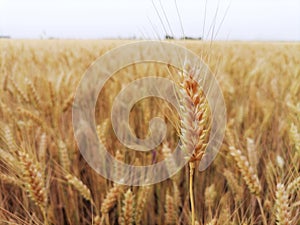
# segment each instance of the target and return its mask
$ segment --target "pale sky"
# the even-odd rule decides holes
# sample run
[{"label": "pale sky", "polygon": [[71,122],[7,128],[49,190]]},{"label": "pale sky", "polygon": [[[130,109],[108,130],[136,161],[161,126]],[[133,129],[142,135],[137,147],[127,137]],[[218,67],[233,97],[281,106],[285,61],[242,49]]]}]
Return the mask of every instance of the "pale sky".
[{"label": "pale sky", "polygon": [[[207,0],[207,5],[205,0],[177,0],[178,10],[181,17],[177,15],[175,0],[161,0],[162,8],[159,0],[150,0],[100,0],[96,1],[86,0],[38,0],[0,0],[0,35],[7,35],[13,38],[46,38],[50,37],[61,38],[116,38],[120,37],[125,38],[135,37],[150,38],[164,37],[166,33],[173,35],[178,38],[183,36],[180,23],[181,18],[185,36],[211,38],[211,34],[214,34],[213,39],[230,40],[271,40],[300,41],[300,0]],[[164,16],[168,17],[168,23]]]}]

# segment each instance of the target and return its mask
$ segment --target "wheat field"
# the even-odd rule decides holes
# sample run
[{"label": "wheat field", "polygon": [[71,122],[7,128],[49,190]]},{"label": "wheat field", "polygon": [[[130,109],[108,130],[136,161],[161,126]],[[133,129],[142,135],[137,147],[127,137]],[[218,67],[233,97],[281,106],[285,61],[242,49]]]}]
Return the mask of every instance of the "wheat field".
[{"label": "wheat field", "polygon": [[[197,224],[201,225],[234,224],[252,225],[257,224],[299,225],[300,217],[300,43],[242,42],[229,42],[175,41],[178,45],[183,45],[197,54],[208,64],[219,83],[224,96],[227,112],[227,121],[226,132],[220,151],[211,165],[203,173],[195,169],[192,186],[194,202],[192,210],[189,183],[190,176],[188,164],[171,178],[156,184],[142,187],[120,185],[107,180],[95,172],[82,157],[75,140],[72,125],[72,105],[77,86],[90,64],[108,50],[131,41],[110,40],[0,40],[0,220],[0,224],[137,224]],[[121,145],[114,134],[110,119],[110,107],[121,88],[138,77],[143,77],[150,73],[160,76],[167,76],[167,69],[154,63],[146,65],[135,65],[118,72],[107,83],[99,96],[95,113],[98,137],[116,159],[134,165],[148,165],[162,160],[172,152],[179,139],[186,138],[180,131],[180,117],[169,104],[160,99],[148,98],[137,103],[132,109],[129,122],[136,135],[142,138],[148,135],[149,120],[156,116],[164,118],[168,129],[166,139],[154,151],[146,153],[135,152]],[[98,111],[100,106],[106,106],[106,110]],[[199,146],[199,150],[202,154],[206,149]],[[201,154],[194,157],[197,164]],[[116,168],[115,173],[121,172]]]}]

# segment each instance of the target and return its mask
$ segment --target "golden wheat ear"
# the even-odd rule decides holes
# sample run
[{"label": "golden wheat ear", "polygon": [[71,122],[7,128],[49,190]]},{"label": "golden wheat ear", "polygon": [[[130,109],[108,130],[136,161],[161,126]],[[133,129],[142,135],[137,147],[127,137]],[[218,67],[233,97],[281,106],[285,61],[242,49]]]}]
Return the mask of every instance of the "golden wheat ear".
[{"label": "golden wheat ear", "polygon": [[132,225],[134,221],[134,216],[135,204],[134,199],[135,201],[135,197],[134,195],[130,189],[128,189],[126,193],[125,192],[124,197],[122,211],[122,215],[119,220],[120,224],[123,225]]},{"label": "golden wheat ear", "polygon": [[287,188],[287,192],[289,195],[293,195],[297,190],[300,190],[300,176],[296,178],[292,181],[292,182],[288,184]]},{"label": "golden wheat ear", "polygon": [[45,185],[45,179],[42,172],[40,172],[41,166],[36,162],[34,162],[28,153],[20,151],[19,154],[19,160],[21,164],[23,173],[22,174],[22,178],[25,185],[25,188],[29,196],[35,203],[35,204],[39,206],[43,213],[47,212],[46,211],[47,204],[48,200],[48,198]]},{"label": "golden wheat ear", "polygon": [[151,189],[150,186],[146,186],[141,188],[137,196],[137,200],[135,214],[135,220],[134,220],[137,225],[142,224],[142,217],[148,198]]},{"label": "golden wheat ear", "polygon": [[288,199],[288,194],[285,187],[282,183],[278,183],[277,185],[276,192],[276,201],[275,205],[276,209],[276,224],[279,225],[290,225],[292,224],[291,219],[290,209]]},{"label": "golden wheat ear", "polygon": [[242,201],[243,194],[243,190],[238,181],[234,176],[234,174],[230,171],[226,169],[225,169],[223,173],[223,174],[225,177],[229,187],[234,196],[235,200],[238,202]]},{"label": "golden wheat ear", "polygon": [[67,174],[65,177],[69,184],[71,184],[81,195],[83,197],[87,200],[93,203],[93,201],[90,189],[80,180],[76,177],[70,174]]},{"label": "golden wheat ear", "polygon": [[166,196],[165,205],[165,224],[171,225],[176,224],[177,216],[177,212],[174,199],[170,194],[170,193],[167,192]]},{"label": "golden wheat ear", "polygon": [[209,128],[209,109],[207,101],[203,91],[195,79],[196,75],[194,70],[189,64],[183,66],[188,68],[184,68],[184,72],[180,72],[180,81],[178,84],[178,94],[180,105],[180,121],[181,119],[180,128],[180,139],[182,143],[182,148],[186,153],[191,155],[190,162],[195,162],[201,160],[205,150],[206,144]]},{"label": "golden wheat ear", "polygon": [[123,187],[119,185],[114,185],[109,191],[106,196],[102,203],[101,208],[102,215],[109,213],[109,210],[114,207],[117,202],[119,195],[123,193]]},{"label": "golden wheat ear", "polygon": [[254,170],[249,163],[247,159],[242,153],[241,151],[232,146],[229,146],[230,154],[231,154],[236,162],[240,172],[241,172],[242,176],[242,177],[247,185],[251,193],[257,196],[260,196],[262,188],[258,178],[257,174],[255,174]]}]

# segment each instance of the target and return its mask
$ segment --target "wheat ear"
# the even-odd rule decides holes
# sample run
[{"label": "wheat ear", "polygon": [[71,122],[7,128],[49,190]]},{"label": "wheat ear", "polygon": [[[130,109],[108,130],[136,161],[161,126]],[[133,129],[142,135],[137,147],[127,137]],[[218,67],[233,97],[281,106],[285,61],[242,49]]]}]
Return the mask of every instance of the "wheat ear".
[{"label": "wheat ear", "polygon": [[236,201],[241,201],[243,196],[243,190],[234,176],[233,173],[226,169],[223,173],[226,178],[228,185],[234,196]]},{"label": "wheat ear", "polygon": [[140,194],[138,196],[136,208],[135,215],[135,222],[137,225],[141,224],[141,220],[142,216],[145,206],[150,190],[150,186],[145,186],[147,187],[142,187],[141,190]]},{"label": "wheat ear", "polygon": [[188,74],[182,73],[181,77],[181,81],[179,85],[179,93],[181,112],[180,111],[181,123],[181,132],[180,137],[182,144],[182,148],[186,153],[191,154],[190,162],[193,162],[201,160],[206,146],[206,139],[208,132],[208,107],[206,99],[203,90],[199,87],[198,83],[194,79],[194,72],[191,68],[189,71],[188,69]]},{"label": "wheat ear", "polygon": [[[171,149],[170,148],[168,144],[164,143],[162,147],[162,152],[164,156],[167,168],[168,171],[171,176],[171,172],[177,171],[176,170],[177,166],[176,163],[172,157]],[[170,178],[174,181],[178,180],[178,178],[179,178],[177,174],[173,176]]]},{"label": "wheat ear", "polygon": [[208,210],[208,218],[212,218],[212,209],[214,206],[215,200],[217,196],[217,193],[215,188],[215,184],[212,184],[206,188],[205,189],[205,205]]},{"label": "wheat ear", "polygon": [[25,81],[27,84],[27,91],[29,95],[29,97],[33,102],[37,108],[41,109],[41,99],[33,84],[30,80],[26,78]]},{"label": "wheat ear", "polygon": [[25,184],[26,191],[27,191],[29,196],[41,209],[44,214],[46,212],[45,211],[47,203],[47,195],[45,187],[45,180],[42,173],[40,171],[41,168],[37,163],[33,162],[32,157],[30,157],[27,153],[20,151],[19,154],[19,158],[22,166],[23,172],[22,177]]},{"label": "wheat ear", "polygon": [[20,97],[23,102],[27,103],[29,102],[29,98],[28,97],[16,83],[17,82],[15,82],[10,78],[11,83],[13,87],[16,91]]},{"label": "wheat ear", "polygon": [[22,108],[18,108],[17,110],[20,114],[21,115],[30,119],[40,126],[43,127],[44,123],[40,118],[40,117],[32,113],[32,112]]},{"label": "wheat ear", "polygon": [[255,174],[254,170],[250,165],[246,157],[242,155],[242,152],[234,147],[230,145],[229,149],[231,154],[235,160],[245,182],[246,182],[247,186],[252,194],[259,196],[261,192],[261,186],[258,179],[257,174]]},{"label": "wheat ear", "polygon": [[102,214],[107,214],[112,207],[116,204],[118,197],[123,191],[123,187],[119,185],[114,185],[109,191],[106,196],[106,197],[103,201],[101,206],[101,210]]},{"label": "wheat ear", "polygon": [[77,190],[81,195],[82,196],[87,200],[93,203],[92,196],[91,198],[91,193],[88,187],[80,180],[76,177],[70,174],[67,174],[65,177],[67,180],[69,184],[70,184],[77,189]]},{"label": "wheat ear", "polygon": [[300,189],[300,176],[299,176],[290,183],[289,184],[287,187],[287,192],[290,196],[291,195],[295,192]]},{"label": "wheat ear", "polygon": [[71,163],[68,155],[68,150],[66,144],[61,140],[59,140],[58,143],[59,154],[59,158],[61,165],[63,168],[64,169],[68,172],[70,171],[70,167]]},{"label": "wheat ear", "polygon": [[[116,178],[119,180],[117,181],[121,181],[123,179],[124,175],[124,171],[122,170],[122,166],[115,165],[117,166],[114,167],[114,171]],[[124,154],[122,154],[120,150],[117,150],[115,155],[115,159],[121,162],[124,162],[125,159]],[[119,185],[115,183],[114,183],[114,185]]]},{"label": "wheat ear", "polygon": [[4,162],[11,166],[11,167],[16,168],[18,165],[18,163],[15,157],[10,153],[0,148],[0,157],[3,161]]},{"label": "wheat ear", "polygon": [[246,157],[242,155],[241,151],[230,145],[229,149],[231,154],[236,162],[240,172],[241,172],[242,176],[248,187],[251,193],[255,195],[260,209],[264,225],[268,225],[266,219],[262,205],[260,196],[262,189],[257,175],[254,171],[254,170],[249,163]]},{"label": "wheat ear", "polygon": [[38,149],[38,153],[39,161],[42,162],[42,163],[44,166],[46,162],[46,158],[47,144],[47,137],[46,133],[42,133],[40,137],[40,139]]},{"label": "wheat ear", "polygon": [[51,102],[50,102],[52,107],[56,105],[56,92],[53,86],[52,82],[48,81],[48,85],[50,96]]},{"label": "wheat ear", "polygon": [[5,174],[1,173],[0,174],[0,178],[1,182],[2,182],[13,185],[20,187],[22,186],[22,183],[16,178],[10,175]]},{"label": "wheat ear", "polygon": [[124,193],[124,197],[123,204],[124,204],[122,208],[122,216],[120,219],[120,224],[123,225],[131,225],[133,224],[134,212],[134,196],[131,190],[129,188],[125,194]]},{"label": "wheat ear", "polygon": [[300,155],[300,133],[298,131],[297,126],[293,123],[291,126],[290,130],[289,131],[290,138],[292,139],[293,143],[293,144],[295,147],[295,148],[299,155]]},{"label": "wheat ear", "polygon": [[16,146],[13,134],[9,126],[7,125],[6,125],[3,130],[3,134],[6,144],[7,145],[10,152],[12,152],[16,151]]},{"label": "wheat ear", "polygon": [[176,206],[174,204],[174,199],[168,192],[166,195],[165,211],[165,224],[171,225],[176,224],[176,219],[177,213]]},{"label": "wheat ear", "polygon": [[289,209],[288,196],[288,194],[286,190],[284,185],[280,183],[277,184],[276,197],[276,205],[275,203],[276,209],[276,224],[279,225],[289,225],[291,224],[291,220],[290,217],[291,217]]},{"label": "wheat ear", "polygon": [[64,112],[68,110],[73,103],[74,99],[74,95],[72,92],[64,101],[62,105],[62,111]]}]

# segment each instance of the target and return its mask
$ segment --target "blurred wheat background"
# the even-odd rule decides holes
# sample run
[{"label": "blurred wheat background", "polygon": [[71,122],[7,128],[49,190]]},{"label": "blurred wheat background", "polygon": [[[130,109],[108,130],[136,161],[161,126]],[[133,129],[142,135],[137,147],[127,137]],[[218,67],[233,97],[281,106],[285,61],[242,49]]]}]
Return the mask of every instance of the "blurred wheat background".
[{"label": "blurred wheat background", "polygon": [[[124,41],[21,40],[0,40],[0,224],[191,224],[191,215],[188,180],[189,176],[188,167],[183,168],[178,174],[163,182],[151,186],[139,187],[122,186],[106,180],[95,172],[82,157],[75,142],[72,125],[72,104],[77,85],[90,64],[109,49],[128,42]],[[213,44],[199,41],[178,41],[177,44],[184,45],[199,55],[209,66],[219,82],[225,98],[227,110],[227,125],[226,134],[220,151],[212,165],[203,172],[195,171],[194,184],[195,212],[196,224],[278,224],[282,225],[299,224],[300,216],[300,176],[300,43],[213,42]],[[154,152],[144,153],[137,153],[121,145],[116,138],[111,127],[109,106],[122,87],[140,76],[144,76],[150,73],[165,77],[168,70],[153,63],[146,65],[133,65],[115,74],[108,82],[99,96],[98,107],[106,106],[107,110],[96,113],[98,137],[118,160],[135,165],[148,165],[162,160],[171,153],[178,141],[178,133],[176,127],[176,114],[170,117],[171,108],[165,101],[149,98],[137,103],[131,111],[130,124],[138,137],[147,137],[149,121],[156,115],[165,119],[168,129],[167,139]]]}]

